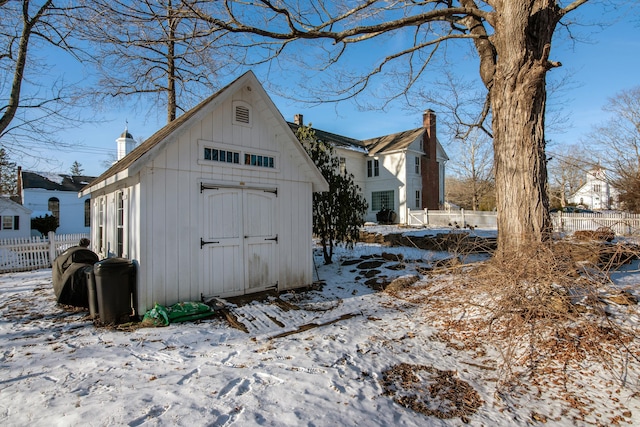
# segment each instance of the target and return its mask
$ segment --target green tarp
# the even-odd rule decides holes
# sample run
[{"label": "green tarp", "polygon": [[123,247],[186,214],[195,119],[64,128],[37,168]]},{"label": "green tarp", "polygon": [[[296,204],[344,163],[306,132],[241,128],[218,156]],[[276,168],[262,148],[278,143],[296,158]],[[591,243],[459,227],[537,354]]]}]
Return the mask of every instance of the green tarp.
[{"label": "green tarp", "polygon": [[162,306],[156,303],[154,308],[145,313],[142,323],[147,326],[167,326],[172,323],[196,320],[211,316],[214,312],[208,305],[198,302],[185,302],[181,303],[177,303],[169,307]]}]

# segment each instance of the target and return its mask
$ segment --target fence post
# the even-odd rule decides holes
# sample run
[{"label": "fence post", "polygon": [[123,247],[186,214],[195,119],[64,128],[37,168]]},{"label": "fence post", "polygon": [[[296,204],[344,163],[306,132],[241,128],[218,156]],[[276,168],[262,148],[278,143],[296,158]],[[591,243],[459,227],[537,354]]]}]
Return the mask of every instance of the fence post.
[{"label": "fence post", "polygon": [[49,262],[52,266],[53,261],[56,257],[56,251],[55,232],[53,231],[49,231],[48,235],[49,247]]},{"label": "fence post", "polygon": [[429,225],[429,221],[428,210],[427,208],[424,208],[424,215],[423,224]]},{"label": "fence post", "polygon": [[466,228],[466,225],[465,212],[464,208],[462,208],[460,209],[462,218],[462,223],[461,227],[464,228]]}]

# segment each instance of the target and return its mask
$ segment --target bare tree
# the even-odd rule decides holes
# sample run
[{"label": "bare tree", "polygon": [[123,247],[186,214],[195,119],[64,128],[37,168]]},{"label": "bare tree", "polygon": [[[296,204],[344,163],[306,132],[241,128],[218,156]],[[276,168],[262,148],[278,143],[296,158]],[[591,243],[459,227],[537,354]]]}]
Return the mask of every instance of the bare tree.
[{"label": "bare tree", "polygon": [[57,48],[73,55],[78,50],[69,43],[70,33],[64,30],[64,22],[68,16],[76,11],[76,6],[59,7],[51,0],[0,1],[0,14],[2,21],[0,29],[0,138],[5,146],[15,151],[26,150],[25,144],[37,139],[40,143],[55,142],[51,135],[54,129],[60,129],[69,118],[65,112],[68,106],[74,102],[73,86],[59,78],[47,83],[42,83],[42,78],[51,74],[41,58],[34,57],[34,52],[41,47]]},{"label": "bare tree", "polygon": [[499,253],[515,250],[547,238],[551,229],[547,188],[547,170],[545,148],[546,75],[548,71],[562,64],[550,58],[552,38],[558,26],[567,15],[586,4],[587,0],[560,1],[556,0],[435,0],[382,2],[371,0],[351,4],[317,0],[308,2],[257,0],[215,2],[210,10],[193,9],[213,26],[239,33],[247,33],[282,42],[273,52],[275,56],[294,40],[326,39],[334,44],[333,48],[326,43],[321,46],[328,52],[327,65],[345,56],[350,45],[375,41],[380,47],[387,37],[392,37],[397,49],[380,60],[376,66],[358,79],[352,79],[341,92],[346,97],[363,92],[374,78],[399,60],[407,60],[403,76],[404,92],[408,92],[413,84],[423,77],[436,52],[452,41],[471,42],[479,59],[479,75],[487,91],[485,106],[476,123],[479,127],[486,121],[491,110],[499,235],[498,239]]},{"label": "bare tree", "polygon": [[588,138],[591,144],[596,144],[600,149],[600,159],[602,163],[612,174],[614,184],[620,192],[620,200],[626,209],[636,212],[640,212],[640,85],[621,92],[610,98],[604,110],[610,113],[610,119],[594,128]]},{"label": "bare tree", "polygon": [[155,98],[152,109],[160,105],[166,105],[167,122],[174,120],[179,113],[187,110],[201,100],[204,93],[211,92],[219,88],[219,81],[228,67],[232,71],[234,64],[234,47],[223,42],[225,31],[211,28],[201,21],[195,20],[185,7],[195,7],[203,0],[145,0],[132,2],[124,0],[84,0],[85,6],[91,11],[76,23],[83,36],[98,49],[91,59],[99,73],[100,79],[93,91],[101,100],[115,98],[122,100],[134,98],[139,101],[150,96]]},{"label": "bare tree", "polygon": [[476,130],[466,137],[465,139],[459,138],[452,142],[456,149],[452,155],[452,159],[447,166],[457,180],[465,184],[461,186],[457,196],[466,201],[462,205],[475,211],[481,208],[481,203],[486,201],[487,197],[496,191],[493,182],[493,171],[492,166],[493,162],[490,137],[485,133]]}]

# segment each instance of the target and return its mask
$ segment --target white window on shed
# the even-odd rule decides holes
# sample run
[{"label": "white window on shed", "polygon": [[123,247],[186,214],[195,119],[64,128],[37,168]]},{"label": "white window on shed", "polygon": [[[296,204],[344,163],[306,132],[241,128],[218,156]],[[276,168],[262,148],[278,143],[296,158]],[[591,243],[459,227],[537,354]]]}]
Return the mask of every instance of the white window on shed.
[{"label": "white window on shed", "polygon": [[124,253],[124,196],[123,192],[118,192],[116,196],[116,257],[123,257]]},{"label": "white window on shed", "polygon": [[248,103],[241,101],[235,101],[233,104],[233,123],[238,125],[245,126],[252,126],[251,107]]},{"label": "white window on shed", "polygon": [[105,230],[105,219],[106,214],[105,209],[105,201],[103,197],[97,200],[98,208],[98,216],[97,221],[98,225],[97,230],[98,236],[98,243],[97,247],[100,252],[104,252]]}]

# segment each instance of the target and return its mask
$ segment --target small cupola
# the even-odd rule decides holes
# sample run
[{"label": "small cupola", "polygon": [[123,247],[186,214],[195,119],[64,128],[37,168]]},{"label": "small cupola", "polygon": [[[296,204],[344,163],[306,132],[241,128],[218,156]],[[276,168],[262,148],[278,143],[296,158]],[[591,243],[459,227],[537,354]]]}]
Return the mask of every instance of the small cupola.
[{"label": "small cupola", "polygon": [[120,160],[132,151],[135,146],[135,141],[131,135],[128,130],[128,126],[125,126],[124,132],[120,136],[116,141],[117,143],[117,160]]}]

